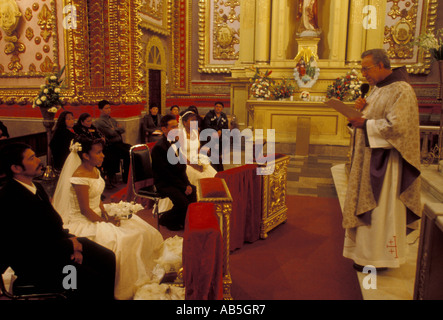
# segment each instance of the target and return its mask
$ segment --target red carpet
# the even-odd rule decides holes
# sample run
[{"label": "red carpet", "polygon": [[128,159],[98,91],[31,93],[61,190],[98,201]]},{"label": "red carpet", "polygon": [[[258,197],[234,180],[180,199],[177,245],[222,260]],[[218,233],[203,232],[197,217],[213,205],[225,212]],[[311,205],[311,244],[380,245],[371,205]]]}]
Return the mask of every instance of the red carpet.
[{"label": "red carpet", "polygon": [[[344,237],[344,230],[341,226],[341,211],[338,199],[301,196],[287,196],[288,220],[269,233],[267,239],[245,244],[242,248],[235,251],[230,255],[230,267],[232,280],[231,295],[236,300],[362,300],[361,292],[356,273],[352,266],[352,261],[343,257],[342,253]],[[138,214],[155,227],[157,225],[149,210],[144,210]],[[183,236],[183,231],[173,232],[163,227],[159,227],[164,238],[176,235]]]},{"label": "red carpet", "polygon": [[244,245],[241,249],[232,253],[230,257],[230,267],[233,284],[231,289],[233,298],[237,300],[361,300],[362,296],[356,273],[352,267],[352,261],[343,257],[342,253],[344,237],[344,230],[341,226],[341,210],[337,199],[300,196],[287,196],[288,216],[288,221],[270,232],[267,239]]}]

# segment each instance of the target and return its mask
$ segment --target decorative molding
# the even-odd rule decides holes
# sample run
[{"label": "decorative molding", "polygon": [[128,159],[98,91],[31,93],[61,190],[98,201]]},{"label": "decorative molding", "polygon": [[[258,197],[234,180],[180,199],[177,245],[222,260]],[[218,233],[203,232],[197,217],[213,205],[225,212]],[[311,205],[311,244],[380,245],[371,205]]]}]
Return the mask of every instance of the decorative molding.
[{"label": "decorative molding", "polygon": [[172,0],[156,0],[152,1],[142,0],[139,13],[140,19],[140,27],[153,32],[161,35],[168,36],[171,34],[171,27],[172,5]]},{"label": "decorative molding", "polygon": [[416,74],[429,74],[432,62],[432,58],[429,52],[409,44],[421,33],[435,30],[437,15],[438,0],[425,0],[423,1],[413,0],[405,2],[398,0],[388,0],[384,35],[384,47],[387,51],[393,65],[405,65],[409,73]]},{"label": "decorative molding", "polygon": [[239,55],[240,31],[240,2],[233,0],[224,1],[214,0],[199,0],[199,68],[199,72],[204,73],[230,73],[230,69],[238,59]]}]

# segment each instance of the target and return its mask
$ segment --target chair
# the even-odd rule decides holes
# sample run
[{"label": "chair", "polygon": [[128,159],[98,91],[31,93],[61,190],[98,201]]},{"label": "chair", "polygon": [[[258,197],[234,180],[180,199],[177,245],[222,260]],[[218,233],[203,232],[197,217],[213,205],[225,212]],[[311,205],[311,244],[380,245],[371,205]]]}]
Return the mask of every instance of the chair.
[{"label": "chair", "polygon": [[154,185],[150,152],[148,146],[145,144],[139,144],[131,147],[130,152],[132,186],[135,196],[138,197],[150,199],[154,201],[153,215],[157,220],[157,227],[159,230],[159,217],[158,206],[159,200],[165,198],[158,193]]},{"label": "chair", "polygon": [[39,290],[32,284],[24,283],[19,279],[15,279],[10,287],[13,289],[6,289],[5,284],[3,279],[3,275],[8,268],[8,265],[0,263],[0,297],[3,296],[10,299],[15,300],[45,299],[51,299],[49,298],[58,299],[67,299],[66,295],[62,292],[50,292]]}]

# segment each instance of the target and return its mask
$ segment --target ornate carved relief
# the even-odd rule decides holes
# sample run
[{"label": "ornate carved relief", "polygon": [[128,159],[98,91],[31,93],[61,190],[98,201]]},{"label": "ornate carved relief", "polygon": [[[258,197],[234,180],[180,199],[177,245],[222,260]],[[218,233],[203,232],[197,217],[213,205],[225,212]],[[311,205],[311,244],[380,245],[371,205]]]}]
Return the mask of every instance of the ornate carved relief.
[{"label": "ornate carved relief", "polygon": [[424,0],[426,1],[412,0],[405,1],[397,0],[388,0],[384,34],[384,46],[393,64],[407,65],[408,72],[413,73],[428,73],[430,69],[431,59],[430,54],[410,45],[414,38],[422,32],[435,29],[437,0]]},{"label": "ornate carved relief", "polygon": [[[36,34],[37,28],[41,27],[41,33],[29,40],[23,35],[24,41],[31,41],[35,49],[29,51],[28,56],[27,70],[23,72],[10,73],[6,64],[0,72],[0,77],[24,77],[29,78],[46,76],[48,72],[59,70],[59,47],[64,49],[65,79],[62,91],[65,102],[71,104],[90,104],[106,98],[113,103],[138,103],[142,101],[140,81],[141,76],[139,71],[140,59],[139,54],[140,50],[139,41],[141,33],[138,26],[140,19],[137,14],[139,12],[140,0],[119,1],[115,0],[96,1],[80,0],[36,0],[37,6],[31,8],[37,12],[32,18],[33,11],[28,16],[29,20],[24,30],[30,26]],[[30,104],[36,93],[35,89],[31,88],[25,89],[0,88],[0,103],[7,103]],[[75,28],[63,28],[65,43],[59,46],[58,38],[59,30],[63,25],[63,19],[74,11],[76,22]],[[91,32],[98,31],[108,39],[99,36],[90,38]],[[62,8],[71,7],[76,9],[69,11],[61,10],[57,12],[56,8]],[[101,3],[99,12],[92,10],[96,8]],[[17,67],[17,60],[13,62]]]},{"label": "ornate carved relief", "polygon": [[239,54],[240,32],[240,1],[236,0],[199,0],[199,72],[206,73],[226,73],[230,72],[230,67],[238,60]]}]

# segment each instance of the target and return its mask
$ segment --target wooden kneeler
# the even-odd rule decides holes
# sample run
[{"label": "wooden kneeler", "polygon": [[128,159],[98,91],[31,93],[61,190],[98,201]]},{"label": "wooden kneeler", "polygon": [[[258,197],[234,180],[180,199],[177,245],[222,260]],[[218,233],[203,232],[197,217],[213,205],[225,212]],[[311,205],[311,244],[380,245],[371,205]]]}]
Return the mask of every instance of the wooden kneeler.
[{"label": "wooden kneeler", "polygon": [[215,212],[218,216],[222,235],[223,237],[223,300],[232,300],[231,289],[232,282],[229,265],[230,243],[230,216],[232,209],[232,198],[229,190],[224,180],[219,178],[204,178],[199,180],[197,187],[197,202],[210,202],[215,204]]}]

